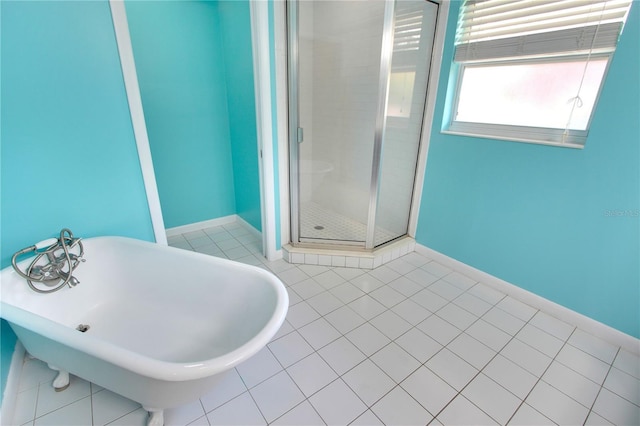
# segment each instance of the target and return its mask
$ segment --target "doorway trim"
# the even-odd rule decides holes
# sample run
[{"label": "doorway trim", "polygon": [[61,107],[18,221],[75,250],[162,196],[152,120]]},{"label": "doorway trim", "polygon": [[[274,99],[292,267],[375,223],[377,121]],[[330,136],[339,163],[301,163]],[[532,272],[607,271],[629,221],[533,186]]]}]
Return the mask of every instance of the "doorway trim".
[{"label": "doorway trim", "polygon": [[[278,226],[276,191],[275,168],[272,129],[271,88],[268,2],[251,1],[250,6],[254,76],[254,86],[256,102],[256,115],[258,135],[257,150],[259,157],[263,254],[269,260],[274,260],[282,257],[281,247],[277,247],[276,234]],[[167,245],[167,235],[163,218],[153,164],[142,102],[127,18],[124,0],[109,0],[110,8],[131,118],[155,241],[160,244]]]},{"label": "doorway trim", "polygon": [[124,0],[109,0],[110,7],[126,92],[137,149],[149,210],[155,240],[157,244],[167,245],[167,237],[160,203],[159,196],[151,154],[148,136],[135,64]]},{"label": "doorway trim", "polygon": [[277,243],[276,175],[276,165],[274,161],[273,120],[271,84],[271,65],[269,27],[269,3],[261,1],[250,1],[250,7],[255,98],[256,104],[257,148],[259,157],[263,252],[265,257],[271,261],[282,258],[282,253]]}]

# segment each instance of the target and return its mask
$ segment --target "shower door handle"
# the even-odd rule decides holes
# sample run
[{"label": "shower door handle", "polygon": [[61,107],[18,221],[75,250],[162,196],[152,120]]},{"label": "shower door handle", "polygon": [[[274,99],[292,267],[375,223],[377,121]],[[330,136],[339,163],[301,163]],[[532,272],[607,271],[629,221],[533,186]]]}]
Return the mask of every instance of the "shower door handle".
[{"label": "shower door handle", "polygon": [[298,143],[302,143],[304,139],[303,132],[303,128],[299,127],[297,129],[297,141]]}]

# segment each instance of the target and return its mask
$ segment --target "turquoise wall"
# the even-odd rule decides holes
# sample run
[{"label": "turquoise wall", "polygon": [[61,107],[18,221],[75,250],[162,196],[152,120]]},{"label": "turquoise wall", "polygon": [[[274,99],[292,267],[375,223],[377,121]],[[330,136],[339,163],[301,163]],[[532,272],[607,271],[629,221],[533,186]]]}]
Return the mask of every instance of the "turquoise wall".
[{"label": "turquoise wall", "polygon": [[[2,267],[9,266],[12,253],[39,240],[56,235],[62,227],[69,227],[77,236],[88,237],[105,234],[126,236],[152,241],[153,234],[129,112],[109,7],[106,1],[82,2],[39,2],[1,1],[1,10],[1,158],[1,235],[0,242]],[[3,323],[1,347],[3,390],[15,339]]]},{"label": "turquoise wall", "polygon": [[634,3],[597,106],[585,148],[581,150],[441,134],[442,123],[459,2],[452,2],[450,12],[433,129],[431,137],[416,238],[417,242],[636,337],[640,337],[639,212],[640,206],[640,124],[639,56],[640,48],[640,4]]},{"label": "turquoise wall", "polygon": [[245,1],[130,1],[126,2],[129,25],[165,227],[170,228],[234,214],[238,215],[257,229],[261,231],[260,198],[249,3]]},{"label": "turquoise wall", "polygon": [[261,216],[258,156],[254,83],[252,47],[250,20],[249,1],[219,1],[218,5],[221,27],[221,37],[224,55],[227,91],[227,102],[235,195],[235,205],[236,213],[255,228],[261,230]]},{"label": "turquoise wall", "polygon": [[165,226],[169,228],[234,214],[236,209],[226,81],[218,2],[202,1],[126,1],[126,8],[152,155]]},{"label": "turquoise wall", "polygon": [[2,320],[0,322],[0,367],[1,377],[0,400],[0,407],[2,403],[3,398],[12,357],[16,342],[16,337],[9,325],[6,321]]}]

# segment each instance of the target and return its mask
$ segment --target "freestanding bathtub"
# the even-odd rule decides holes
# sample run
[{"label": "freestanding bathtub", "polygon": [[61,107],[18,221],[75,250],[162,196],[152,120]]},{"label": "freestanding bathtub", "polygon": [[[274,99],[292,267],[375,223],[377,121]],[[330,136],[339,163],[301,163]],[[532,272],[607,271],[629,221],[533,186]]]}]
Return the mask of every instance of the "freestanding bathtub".
[{"label": "freestanding bathtub", "polygon": [[0,316],[8,321],[27,351],[62,372],[54,382],[55,388],[64,388],[66,371],[140,403],[150,413],[149,425],[163,424],[163,410],[195,400],[212,388],[223,373],[255,354],[269,342],[281,325],[287,312],[288,298],[285,286],[272,274],[259,268],[202,254],[122,237],[97,237],[83,240],[85,262],[79,265],[73,274],[81,282],[73,288],[67,286],[54,293],[39,294],[31,290],[23,279],[9,267],[1,271]]}]

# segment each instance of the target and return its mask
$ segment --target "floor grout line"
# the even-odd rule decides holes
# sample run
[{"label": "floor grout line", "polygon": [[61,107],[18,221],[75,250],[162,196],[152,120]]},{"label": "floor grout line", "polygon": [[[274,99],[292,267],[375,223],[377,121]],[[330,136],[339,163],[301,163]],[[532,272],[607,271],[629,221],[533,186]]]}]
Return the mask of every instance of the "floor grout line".
[{"label": "floor grout line", "polygon": [[[570,338],[580,329],[574,326],[569,335],[565,338],[560,338],[538,324],[533,320],[540,314],[544,314],[555,320],[567,323],[515,299],[528,309],[533,309],[519,316],[515,314],[518,304],[513,304],[506,306],[502,305],[510,296],[495,290],[496,301],[491,293],[484,293],[485,297],[480,296],[483,286],[482,282],[475,282],[471,284],[463,279],[464,275],[457,271],[445,267],[432,259],[417,253],[412,253],[411,261],[405,260],[405,264],[397,262],[397,270],[388,263],[378,269],[366,270],[359,274],[354,274],[349,280],[333,270],[340,269],[352,269],[329,266],[322,266],[323,271],[315,273],[308,273],[304,270],[309,265],[286,264],[276,261],[270,262],[260,257],[257,246],[259,242],[257,238],[245,229],[243,224],[238,223],[234,225],[228,224],[188,233],[172,237],[172,243],[180,246],[185,244],[193,250],[197,252],[204,249],[204,253],[219,257],[230,258],[229,253],[244,253],[239,248],[243,249],[248,252],[243,258],[255,266],[269,270],[277,276],[286,275],[293,276],[297,274],[304,278],[285,285],[290,295],[295,295],[291,308],[301,303],[305,303],[301,310],[309,309],[318,317],[297,325],[285,320],[292,330],[268,342],[266,349],[271,357],[276,361],[279,367],[278,371],[253,384],[250,388],[239,370],[235,370],[243,385],[245,390],[207,412],[204,403],[200,400],[200,407],[205,414],[192,422],[197,422],[203,418],[205,423],[212,424],[209,415],[247,392],[252,402],[266,424],[270,424],[265,414],[251,391],[284,371],[288,380],[292,382],[303,397],[301,401],[290,406],[285,411],[272,421],[276,423],[281,419],[306,402],[311,406],[316,416],[326,422],[316,407],[311,402],[311,398],[339,380],[365,407],[364,411],[358,414],[350,423],[354,422],[368,411],[383,424],[382,418],[371,409],[378,404],[399,388],[411,397],[411,400],[433,417],[429,423],[439,423],[438,417],[445,412],[456,398],[463,396],[467,402],[493,420],[497,420],[485,409],[468,398],[463,393],[482,373],[496,385],[515,397],[520,402],[510,415],[506,423],[512,421],[522,408],[526,405],[541,416],[547,416],[527,403],[528,399],[538,384],[543,381],[543,377],[554,363],[558,362],[580,376],[592,381],[593,380],[556,359],[567,345],[581,352],[608,364],[608,370],[599,386],[598,392],[590,407],[586,407],[588,419],[604,387],[604,383],[611,372],[614,363],[622,349],[618,347],[611,363],[601,360],[585,350],[574,346],[569,343]],[[455,390],[455,394],[434,414],[419,401],[415,393],[407,390],[403,387],[403,383],[419,371],[423,367]],[[485,373],[486,368],[500,355],[525,372],[534,376],[535,380],[523,398],[519,397],[515,392]],[[376,393],[376,400],[370,403],[365,402],[366,398],[358,393],[358,389],[345,380],[345,376],[368,361],[389,380],[390,388],[377,397]],[[289,369],[315,355],[337,376],[311,393],[307,396],[300,385],[295,379]],[[444,348],[476,371],[469,379],[465,377],[466,382],[458,389],[450,383],[436,371],[426,365],[435,357],[442,353]],[[393,343],[416,363],[417,367],[408,372],[403,370],[401,379],[396,380],[390,371],[373,359],[376,355],[389,348]],[[349,366],[347,370],[340,374],[331,359],[325,359],[321,353],[323,349],[343,338],[362,355],[362,359]],[[311,348],[311,352],[296,360],[285,368],[283,363],[272,349],[270,345],[292,334],[297,333],[304,343]],[[541,373],[534,373],[502,352],[514,341],[524,344],[528,348],[545,357],[550,358],[549,362]],[[411,332],[419,332],[438,344],[439,348],[423,362],[406,349],[398,340]],[[550,357],[520,335],[524,328],[530,326],[541,332],[562,342],[554,356]],[[494,349],[494,345],[489,345],[482,339],[466,332],[480,321],[509,336],[508,340],[498,349]],[[358,344],[358,340],[353,339],[356,335],[351,333],[365,325],[371,327],[387,341],[368,355],[369,351],[364,351]],[[457,346],[457,353],[450,345],[463,335],[484,346],[493,353],[489,359],[469,358],[458,352],[466,346]],[[322,339],[322,345],[317,347],[312,342],[318,339],[313,339],[313,334],[303,334],[300,330],[320,320],[324,320],[331,329],[337,331],[336,337],[326,341]],[[441,343],[441,339],[433,337],[419,326],[435,316],[439,321],[443,321],[455,330],[455,335],[446,338],[446,343]],[[345,307],[359,319],[356,327],[347,329],[342,327],[338,328],[328,318],[331,314]],[[353,308],[353,303],[368,296],[383,308],[380,312],[365,317]],[[443,300],[443,304],[434,310],[430,309],[413,299],[417,294],[427,289]],[[410,321],[405,316],[394,309],[409,300],[420,308],[418,315],[429,314],[418,322],[415,318]],[[397,329],[394,324],[388,331],[389,335],[376,325],[381,320],[373,321],[381,316],[390,314],[396,316],[402,321]],[[352,300],[348,297],[339,297],[331,290],[348,283],[362,293]],[[437,279],[425,285],[411,278],[407,275],[420,270],[427,273]],[[361,285],[356,285],[353,281],[362,280],[361,277],[370,278],[380,281],[382,285],[366,291]],[[410,295],[396,289],[392,284],[400,279],[404,279],[420,288],[416,291],[408,290],[408,287],[404,287]],[[29,420],[32,425],[40,416],[36,417],[37,409],[41,394],[40,384],[47,386],[44,382],[38,384],[33,411],[33,417]],[[303,297],[295,291],[293,287],[307,280],[319,288],[297,287],[308,296]],[[317,277],[331,271],[336,275],[335,281],[317,281]],[[94,397],[91,384],[89,398],[91,409],[91,422],[96,423],[94,408]],[[332,302],[320,301],[313,304],[308,302],[319,295],[327,295],[332,297]],[[517,330],[506,325],[504,321],[508,321],[511,316],[518,320],[517,324],[523,323]],[[310,333],[324,333],[324,326],[318,325],[319,329],[308,329]],[[547,384],[577,403],[584,407],[581,403],[552,385]],[[114,422],[138,410],[138,408],[123,414],[110,422]],[[82,399],[65,404],[43,415],[47,415]],[[474,298],[469,300],[464,304],[462,298],[465,294]],[[474,299],[479,300],[478,309],[473,309],[472,303],[476,303]],[[455,322],[463,326],[459,327],[449,320],[461,319]],[[222,240],[216,242],[215,235],[221,235]],[[226,250],[219,246],[219,242],[228,247]],[[490,312],[495,312],[493,317],[489,318]],[[618,397],[626,401],[625,398],[614,393]],[[438,271],[442,272],[446,269],[445,273],[441,276]],[[528,316],[527,321],[520,317]],[[208,251],[217,253],[216,254],[206,253]],[[387,317],[395,321],[394,317]],[[409,328],[403,330],[408,324]],[[467,319],[472,321],[467,324]],[[336,321],[344,321],[336,318]],[[315,294],[318,289],[322,290]],[[510,306],[511,312],[507,310]]]}]

